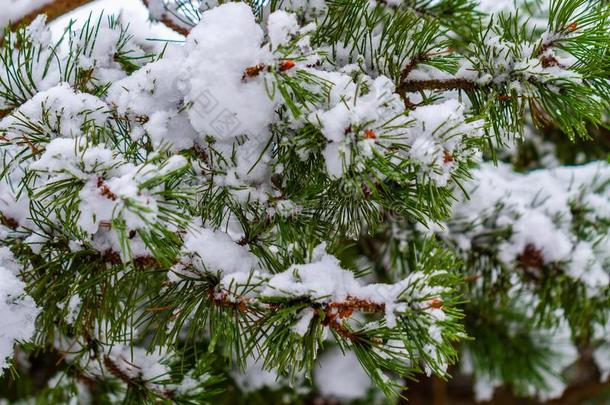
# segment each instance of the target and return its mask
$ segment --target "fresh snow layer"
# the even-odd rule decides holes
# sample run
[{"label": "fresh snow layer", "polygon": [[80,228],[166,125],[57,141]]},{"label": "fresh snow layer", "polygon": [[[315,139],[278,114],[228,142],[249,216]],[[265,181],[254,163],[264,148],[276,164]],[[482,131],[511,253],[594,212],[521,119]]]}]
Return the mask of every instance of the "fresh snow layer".
[{"label": "fresh snow layer", "polygon": [[[150,21],[148,17],[148,11],[142,1],[102,0],[97,0],[84,5],[58,18],[50,23],[51,30],[54,38],[59,38],[70,21],[74,21],[81,22],[86,20],[89,15],[97,16],[102,12],[108,15],[120,15],[123,20],[130,23],[130,30],[137,38],[149,38],[153,43],[158,41],[161,45],[165,40],[174,41],[183,39],[183,37],[161,23]],[[14,0],[17,2],[26,2],[23,0]]]},{"label": "fresh snow layer", "polygon": [[338,399],[344,401],[356,400],[363,397],[372,387],[372,383],[369,377],[362,368],[356,356],[353,352],[343,352],[338,349],[331,349],[320,358],[319,366],[314,372],[314,380],[317,388],[324,397]]},{"label": "fresh snow layer", "polygon": [[[15,185],[24,179],[24,169],[35,175],[29,179],[32,190],[42,192],[50,185],[63,180],[79,181],[77,225],[80,239],[70,242],[75,249],[84,244],[101,252],[125,252],[120,238],[110,227],[118,219],[134,234],[129,247],[132,255],[152,255],[135,231],[147,231],[158,225],[178,234],[177,218],[168,219],[162,209],[166,204],[163,177],[191,167],[181,152],[213,144],[219,168],[208,161],[193,169],[195,174],[183,191],[197,191],[201,181],[213,181],[216,186],[225,188],[237,204],[267,203],[273,196],[271,178],[277,168],[269,144],[272,126],[279,122],[278,111],[287,106],[278,91],[270,95],[264,67],[258,77],[245,78],[244,69],[255,66],[274,67],[283,61],[276,51],[298,34],[305,36],[298,44],[299,52],[309,48],[307,34],[313,27],[299,27],[296,16],[281,10],[269,16],[267,30],[270,43],[265,43],[265,31],[257,23],[247,4],[231,3],[206,11],[183,44],[168,46],[163,58],[147,64],[128,75],[114,58],[121,30],[102,25],[98,42],[75,62],[79,68],[90,69],[97,82],[110,84],[107,93],[99,97],[75,91],[62,80],[62,70],[52,63],[47,71],[36,64],[30,77],[39,92],[0,122],[0,129],[14,145],[6,148],[6,162],[11,161],[7,182],[0,183],[0,211],[18,222],[19,230],[36,229],[30,218],[28,195],[18,195]],[[455,98],[420,107],[408,115],[391,79],[382,75],[366,76],[353,64],[332,72],[314,66],[323,58],[311,51],[287,75],[300,70],[328,84],[328,93],[302,116],[291,121],[293,131],[307,124],[319,125],[323,139],[322,152],[325,170],[332,181],[365,169],[365,161],[382,155],[394,163],[404,159],[416,168],[419,178],[445,187],[458,168],[457,159],[474,157],[463,141],[482,136],[482,122],[468,120],[466,106]],[[584,166],[516,174],[507,166],[484,164],[472,173],[476,181],[469,185],[471,199],[458,203],[446,237],[463,250],[471,249],[473,239],[491,226],[480,218],[494,217],[493,227],[512,226],[510,237],[500,245],[499,258],[504,265],[513,267],[529,245],[540,251],[545,264],[560,264],[567,275],[583,282],[593,296],[608,285],[610,258],[605,234],[590,240],[577,239],[572,231],[573,203],[583,205],[589,223],[610,219],[608,188],[597,188],[610,180],[608,164],[595,163]],[[254,254],[238,243],[242,233],[188,220],[184,220],[182,259],[169,276],[171,282],[178,282],[180,273],[192,272],[220,274],[223,287],[254,280],[261,284],[245,298],[262,300],[305,297],[316,303],[342,302],[354,298],[383,305],[385,326],[396,327],[398,315],[413,301],[433,320],[428,331],[432,342],[442,341],[443,310],[420,300],[440,295],[443,291],[419,282],[430,275],[415,273],[394,284],[363,284],[320,244],[310,261],[273,274],[265,269]],[[32,299],[24,294],[24,285],[7,250],[0,265],[0,305],[6,315],[0,323],[0,366],[5,368],[16,341],[31,339],[38,310]],[[346,400],[363,395],[371,386],[353,354],[331,353],[314,373],[322,394]],[[88,136],[92,126],[103,126],[113,119],[111,109],[131,124],[129,139],[136,142],[147,137],[153,148],[172,155],[166,159],[153,152],[146,163],[135,162],[104,143],[92,144]],[[161,362],[162,356],[117,346],[108,353],[126,374],[151,378],[168,370]],[[11,160],[32,148],[23,119],[37,123],[49,139],[35,154],[36,158],[19,166]],[[51,32],[40,17],[28,28],[34,42],[41,50],[41,61],[52,53]],[[543,70],[530,59],[508,61],[502,52],[493,66],[500,70],[513,63],[527,75],[562,74],[558,71]],[[158,49],[139,33],[128,51],[138,57]],[[309,308],[301,311],[291,331],[304,336],[315,313]],[[323,8],[324,2],[287,1],[286,10],[306,8],[312,14]],[[252,387],[272,386],[273,373],[257,374],[253,381],[244,380],[242,385]],[[300,208],[287,200],[266,211],[288,216]],[[73,322],[81,302],[77,295],[64,304],[69,322]],[[24,239],[36,254],[45,240],[43,230]],[[594,355],[605,377],[608,373],[607,350],[601,345]],[[428,68],[413,71],[411,79],[423,79],[442,74]],[[540,395],[555,396],[564,388],[549,373],[551,392]],[[566,367],[573,352],[568,344],[559,367]],[[489,37],[488,44],[499,49],[506,46],[495,37]],[[490,75],[469,78],[482,84],[493,79]],[[47,219],[61,224],[64,218],[55,212]],[[434,357],[441,357],[430,343],[424,349]],[[476,226],[465,232],[459,225],[472,222]],[[57,59],[68,58],[65,49],[58,49]],[[423,285],[408,295],[404,292],[412,285]],[[471,74],[466,64],[459,69],[462,75]],[[308,83],[312,91],[320,90],[321,85]],[[1,98],[0,109],[10,102]]]},{"label": "fresh snow layer", "polygon": [[[599,293],[610,284],[610,251],[606,248],[610,242],[607,234],[598,234],[593,227],[585,239],[576,235],[573,227],[576,220],[593,224],[610,220],[610,165],[603,162],[595,162],[586,165],[534,171],[527,174],[514,173],[507,165],[496,166],[486,163],[473,172],[474,181],[468,186],[469,198],[465,198],[455,205],[453,217],[449,224],[447,236],[462,250],[469,251],[477,235],[495,230],[510,229],[510,236],[498,245],[498,256],[502,263],[510,268],[517,265],[520,257],[527,249],[539,251],[544,264],[556,264],[568,275],[586,285],[590,294]],[[575,219],[576,209],[584,214],[584,219]],[[475,225],[466,229],[465,224]]]},{"label": "fresh snow layer", "polygon": [[3,10],[0,14],[0,29],[3,29],[11,23],[14,23],[29,14],[54,1],[55,0],[0,0],[0,10]]},{"label": "fresh snow layer", "polygon": [[32,298],[27,295],[24,290],[25,284],[18,278],[19,266],[14,260],[10,251],[6,246],[0,249],[0,314],[3,314],[0,318],[0,375],[2,370],[9,366],[9,360],[13,354],[15,344],[19,341],[27,341],[32,338],[35,331],[35,321],[38,314],[39,310]]}]

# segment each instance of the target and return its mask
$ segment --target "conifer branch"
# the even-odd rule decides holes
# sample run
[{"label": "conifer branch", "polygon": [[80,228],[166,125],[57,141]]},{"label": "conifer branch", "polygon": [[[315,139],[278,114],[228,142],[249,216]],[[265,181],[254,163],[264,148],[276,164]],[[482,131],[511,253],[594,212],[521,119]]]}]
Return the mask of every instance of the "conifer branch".
[{"label": "conifer branch", "polygon": [[479,87],[476,83],[463,79],[459,79],[438,80],[404,81],[398,88],[400,92],[404,93],[429,90],[443,90],[441,91],[458,90],[471,91]]},{"label": "conifer branch", "polygon": [[170,29],[182,35],[187,36],[190,31],[190,27],[185,24],[184,22],[179,19],[172,13],[166,9],[163,11],[159,10],[166,7],[162,0],[142,0],[143,4],[149,9],[149,13],[150,17],[156,21],[160,22]]},{"label": "conifer branch", "polygon": [[[42,18],[5,35],[0,50],[0,231],[0,308],[21,328],[7,328],[0,340],[0,367],[18,342],[23,348],[44,347],[63,354],[51,386],[33,395],[32,400],[68,403],[78,390],[92,391],[101,401],[202,403],[223,390],[248,398],[245,381],[250,371],[275,378],[264,394],[279,397],[290,383],[290,400],[300,401],[301,385],[316,384],[331,352],[339,352],[373,397],[395,398],[402,388],[395,377],[411,379],[423,372],[447,379],[450,365],[469,360],[476,381],[509,386],[518,394],[543,397],[565,377],[564,370],[580,355],[574,347],[585,347],[600,357],[606,349],[609,274],[607,253],[609,166],[602,162],[547,170],[567,162],[559,152],[573,136],[588,136],[593,125],[605,125],[609,84],[607,70],[609,6],[586,0],[553,1],[530,20],[548,22],[546,28],[524,23],[520,13],[486,16],[472,0],[355,1],[297,2],[270,1],[268,13],[252,3],[231,2],[213,7],[198,0],[144,0],[153,17],[187,37],[185,41],[158,46],[133,33],[116,18],[91,17],[79,26],[68,25],[62,38],[55,41]],[[563,142],[539,132],[534,124],[569,135]],[[605,157],[603,150],[578,156],[578,160]]]},{"label": "conifer branch", "polygon": [[20,26],[26,25],[30,23],[38,16],[42,14],[47,15],[47,21],[51,21],[79,7],[92,1],[93,0],[50,0],[48,3],[36,9],[28,11],[25,15],[14,21],[11,21],[9,28],[12,30],[16,29]]}]

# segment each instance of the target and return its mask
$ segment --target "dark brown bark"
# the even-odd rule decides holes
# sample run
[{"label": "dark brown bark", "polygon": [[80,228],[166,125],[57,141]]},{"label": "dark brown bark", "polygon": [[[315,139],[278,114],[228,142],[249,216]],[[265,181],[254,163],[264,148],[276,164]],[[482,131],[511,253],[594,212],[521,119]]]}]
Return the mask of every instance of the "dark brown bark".
[{"label": "dark brown bark", "polygon": [[93,0],[56,0],[30,12],[18,20],[11,23],[10,28],[14,29],[23,24],[30,24],[39,14],[47,14],[47,21],[53,20]]}]

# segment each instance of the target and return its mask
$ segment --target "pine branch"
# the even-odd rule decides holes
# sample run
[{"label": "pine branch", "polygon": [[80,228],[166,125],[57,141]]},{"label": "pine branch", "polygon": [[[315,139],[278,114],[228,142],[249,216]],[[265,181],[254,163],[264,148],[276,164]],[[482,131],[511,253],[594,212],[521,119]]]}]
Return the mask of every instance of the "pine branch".
[{"label": "pine branch", "polygon": [[402,93],[430,90],[443,90],[441,91],[458,90],[471,91],[477,89],[476,83],[463,79],[436,80],[431,80],[409,81],[409,80],[402,82],[397,89]]},{"label": "pine branch", "polygon": [[149,9],[150,17],[156,21],[160,22],[170,29],[182,35],[187,36],[193,26],[188,25],[173,12],[168,9],[163,0],[142,0],[143,4]]},{"label": "pine branch", "polygon": [[[491,132],[509,139],[530,126],[527,110],[538,125],[555,125],[568,134],[586,135],[590,124],[603,124],[608,85],[606,65],[609,12],[607,6],[578,0],[551,3],[546,34],[514,15],[483,16],[468,0],[383,2],[336,0],[320,11],[310,3],[272,2],[271,9],[295,8],[295,13],[273,12],[260,26],[261,9],[232,1],[209,12],[197,0],[147,2],[152,15],[190,38],[159,56],[115,19],[89,19],[79,28],[70,27],[56,44],[40,20],[6,35],[0,56],[0,153],[2,159],[0,213],[3,232],[0,275],[24,290],[17,297],[38,306],[35,344],[65,349],[68,382],[47,397],[66,402],[79,382],[93,383],[100,400],[202,402],[215,372],[234,377],[233,362],[242,369],[258,358],[260,368],[295,382],[316,376],[320,354],[332,344],[349,355],[387,397],[394,398],[401,385],[393,377],[413,378],[422,371],[448,378],[447,366],[458,361],[458,348],[468,347],[474,359],[476,377],[512,384],[518,392],[537,393],[561,375],[571,352],[567,349],[558,363],[550,362],[558,337],[585,345],[596,345],[608,304],[604,246],[610,222],[603,211],[608,183],[600,162],[600,179],[587,167],[546,172],[536,193],[528,194],[539,174],[519,176],[506,167],[491,174],[481,159],[510,155],[489,140]],[[548,186],[559,190],[546,205]],[[421,237],[423,226],[438,242]],[[150,363],[160,376],[145,375]],[[464,342],[467,331],[478,340]],[[196,34],[188,34],[201,18]]]},{"label": "pine branch", "polygon": [[[92,0],[51,0],[46,4],[34,10],[30,10],[24,15],[15,21],[11,21],[9,28],[12,30],[16,29],[20,26],[29,24],[37,17],[42,14],[47,15],[47,21],[51,21],[81,6],[90,2]],[[0,27],[1,29],[6,27]]]}]

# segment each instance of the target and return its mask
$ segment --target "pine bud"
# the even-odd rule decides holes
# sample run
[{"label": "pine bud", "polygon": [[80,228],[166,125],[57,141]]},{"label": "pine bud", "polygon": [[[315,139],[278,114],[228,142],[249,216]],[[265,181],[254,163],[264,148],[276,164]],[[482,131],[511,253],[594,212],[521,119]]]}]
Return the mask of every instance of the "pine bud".
[{"label": "pine bud", "polygon": [[449,151],[445,150],[444,153],[444,163],[446,164],[450,163],[454,161],[454,157],[453,156]]},{"label": "pine bud", "polygon": [[242,77],[242,81],[248,77],[254,77],[259,75],[261,71],[265,69],[266,65],[264,64],[256,64],[258,65],[251,66],[246,68]]},{"label": "pine bud", "polygon": [[279,71],[282,72],[292,69],[296,64],[293,60],[285,60],[279,63]]},{"label": "pine bud", "polygon": [[442,309],[443,305],[443,301],[439,299],[435,298],[430,301],[430,308],[438,309]]},{"label": "pine bud", "polygon": [[364,131],[364,135],[365,139],[376,139],[377,137],[376,133],[372,130],[371,129],[367,129]]}]

